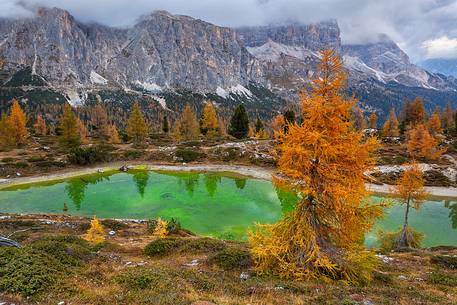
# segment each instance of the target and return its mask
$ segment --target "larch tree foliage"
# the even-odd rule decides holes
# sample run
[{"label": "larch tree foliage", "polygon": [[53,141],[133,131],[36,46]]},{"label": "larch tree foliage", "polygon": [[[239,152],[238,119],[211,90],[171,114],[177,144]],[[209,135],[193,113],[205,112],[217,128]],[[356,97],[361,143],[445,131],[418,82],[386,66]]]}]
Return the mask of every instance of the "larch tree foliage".
[{"label": "larch tree foliage", "polygon": [[356,105],[355,105],[351,111],[351,118],[353,122],[354,128],[358,131],[360,131],[366,128],[367,128],[368,124],[367,123],[362,109]]},{"label": "larch tree foliage", "polygon": [[8,149],[14,146],[15,144],[14,138],[10,136],[13,134],[13,127],[6,113],[2,113],[0,121],[0,149]]},{"label": "larch tree foliage", "polygon": [[407,132],[407,142],[406,144],[407,150],[412,157],[416,159],[421,159],[436,160],[443,154],[445,150],[438,147],[438,140],[433,137],[430,133],[427,128],[424,124],[418,124]]},{"label": "larch tree foliage", "polygon": [[280,132],[278,167],[281,173],[273,181],[278,186],[284,186],[297,192],[300,198],[292,212],[283,216],[278,223],[271,225],[258,225],[256,230],[250,234],[249,238],[256,267],[260,273],[271,273],[287,278],[299,278],[304,279],[323,278],[356,282],[369,280],[375,260],[373,253],[362,248],[361,242],[382,210],[380,205],[370,204],[366,201],[367,194],[364,181],[364,172],[374,165],[373,151],[379,146],[375,138],[369,138],[364,142],[362,132],[356,131],[350,118],[352,108],[357,100],[344,98],[342,93],[346,80],[341,60],[331,51],[323,51],[316,75],[312,82],[312,90],[310,94],[300,96],[304,123],[290,125],[288,133]]},{"label": "larch tree foliage", "polygon": [[255,130],[255,138],[260,139],[267,139],[269,136],[265,129],[263,124],[259,117],[258,116],[255,125],[254,132]]},{"label": "larch tree foliage", "polygon": [[93,130],[96,136],[100,138],[102,141],[106,141],[109,139],[110,135],[110,126],[107,112],[104,106],[100,104],[98,104],[92,109],[91,114],[91,121]]},{"label": "larch tree foliage", "polygon": [[208,101],[205,105],[202,115],[200,123],[200,130],[202,134],[206,136],[211,138],[216,137],[219,133],[218,128],[219,130],[219,125],[218,118],[216,113],[216,109],[211,101]]},{"label": "larch tree foliage", "polygon": [[388,117],[383,126],[382,132],[383,136],[388,137],[398,137],[400,133],[399,128],[399,123],[395,113],[395,109],[391,109]]},{"label": "larch tree foliage", "polygon": [[238,139],[242,139],[247,137],[249,132],[249,119],[245,108],[243,105],[239,105],[235,110],[234,114],[231,118],[229,127],[228,132],[230,135]]},{"label": "larch tree foliage", "polygon": [[286,123],[286,121],[283,115],[281,114],[279,114],[274,117],[273,118],[270,125],[273,132],[273,136],[275,136],[280,132],[284,130]]},{"label": "larch tree foliage", "polygon": [[404,130],[411,128],[416,125],[424,123],[426,118],[425,110],[422,99],[420,97],[416,97],[414,101],[410,102],[407,102],[403,111],[402,117],[403,117],[402,123],[403,127]]},{"label": "larch tree foliage", "polygon": [[374,112],[373,111],[369,117],[369,127],[373,129],[377,129],[377,125],[378,117],[376,113]]},{"label": "larch tree foliage", "polygon": [[64,106],[63,114],[60,119],[60,123],[59,126],[61,130],[60,141],[61,145],[67,148],[73,148],[79,146],[81,142],[80,132],[78,126],[78,121],[76,117],[71,108],[70,104],[66,103]]},{"label": "larch tree foliage", "polygon": [[130,138],[134,145],[142,145],[146,139],[148,135],[148,127],[143,114],[141,110],[138,102],[134,102],[127,125],[127,134],[129,138]]},{"label": "larch tree foliage", "polygon": [[80,143],[83,144],[84,144],[88,143],[88,138],[87,140],[88,135],[88,131],[86,126],[78,117],[77,120],[77,127],[80,139]]},{"label": "larch tree foliage", "polygon": [[45,121],[40,113],[38,115],[35,122],[33,126],[34,128],[35,134],[40,135],[42,136],[47,134],[47,127]]},{"label": "larch tree foliage", "polygon": [[10,135],[14,140],[14,145],[23,145],[27,143],[28,133],[26,126],[27,121],[26,116],[16,99],[13,99],[13,101],[8,119],[12,127],[12,132]]},{"label": "larch tree foliage", "polygon": [[121,142],[118,131],[115,125],[113,124],[112,123],[109,127],[109,143],[113,144],[117,144],[121,143]]},{"label": "larch tree foliage", "polygon": [[448,102],[444,111],[442,114],[442,126],[444,129],[444,130],[448,132],[453,130],[455,127],[455,123],[453,111],[450,103]]},{"label": "larch tree foliage", "polygon": [[394,196],[400,199],[401,203],[405,205],[405,213],[403,226],[395,243],[395,248],[413,248],[417,246],[417,242],[414,237],[413,232],[409,227],[409,215],[411,207],[418,210],[425,199],[428,195],[424,187],[424,181],[422,172],[417,163],[406,164],[405,170],[397,182],[397,184],[394,190]]},{"label": "larch tree foliage", "polygon": [[179,141],[188,141],[197,140],[200,135],[200,127],[195,113],[189,104],[186,104],[181,115],[181,116],[176,125],[174,135],[175,139]]},{"label": "larch tree foliage", "polygon": [[433,113],[427,123],[429,129],[431,134],[434,136],[438,135],[436,134],[441,134],[443,130],[442,129],[440,112],[438,108],[433,112]]}]

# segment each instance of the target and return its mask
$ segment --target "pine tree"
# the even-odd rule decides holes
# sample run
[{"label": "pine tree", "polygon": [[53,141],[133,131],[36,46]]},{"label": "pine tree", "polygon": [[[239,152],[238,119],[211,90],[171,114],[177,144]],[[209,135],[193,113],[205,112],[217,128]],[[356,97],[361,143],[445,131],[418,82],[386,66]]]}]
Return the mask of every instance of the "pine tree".
[{"label": "pine tree", "polygon": [[234,114],[231,118],[228,133],[232,136],[238,139],[242,139],[247,137],[249,130],[249,120],[244,106],[243,105],[239,105],[235,110]]},{"label": "pine tree", "polygon": [[290,125],[288,133],[280,132],[278,167],[281,174],[274,179],[275,184],[295,190],[300,196],[293,212],[286,214],[278,223],[271,225],[262,225],[249,237],[253,256],[257,271],[276,274],[288,278],[327,278],[352,282],[368,280],[376,260],[371,252],[363,250],[360,242],[373,225],[375,220],[381,213],[381,206],[366,203],[366,196],[364,172],[372,167],[375,162],[372,154],[379,143],[373,138],[363,141],[363,133],[356,131],[350,119],[351,109],[356,101],[344,98],[343,90],[346,80],[342,62],[332,51],[323,51],[320,64],[312,84],[312,91],[310,95],[302,95],[301,102],[304,121],[301,125]]},{"label": "pine tree", "polygon": [[47,134],[47,129],[46,124],[41,114],[40,113],[37,117],[35,124],[33,126],[36,134],[38,135],[42,135],[42,136]]},{"label": "pine tree", "polygon": [[113,144],[117,144],[121,143],[121,141],[119,137],[119,134],[115,125],[113,123],[109,128],[109,143]]},{"label": "pine tree", "polygon": [[255,124],[255,132],[258,133],[262,131],[263,129],[264,131],[264,127],[262,122],[258,116]]},{"label": "pine tree", "polygon": [[176,125],[175,134],[175,138],[179,141],[189,141],[198,139],[200,135],[200,128],[196,116],[194,112],[188,103],[184,108],[181,116],[179,120]]},{"label": "pine tree", "polygon": [[6,113],[2,113],[0,121],[0,149],[8,149],[14,146],[15,145],[15,141],[13,137],[10,136],[13,134],[13,127]]},{"label": "pine tree", "polygon": [[28,132],[26,126],[27,119],[25,114],[22,110],[17,100],[13,98],[13,105],[12,103],[10,114],[8,118],[12,127],[12,134],[10,135],[14,140],[15,145],[22,145],[27,143]]},{"label": "pine tree", "polygon": [[396,248],[414,247],[412,230],[408,226],[408,219],[411,206],[417,210],[419,210],[421,205],[427,196],[428,195],[424,187],[424,181],[422,173],[417,163],[406,164],[406,169],[400,178],[395,189],[394,195],[400,199],[402,203],[406,205],[404,221],[403,227],[396,242]]},{"label": "pine tree", "polygon": [[216,110],[212,102],[208,101],[205,105],[202,115],[200,123],[200,129],[202,134],[211,137],[218,135],[218,130],[219,126],[218,119],[216,114]]},{"label": "pine tree", "polygon": [[110,133],[110,126],[107,112],[104,106],[100,104],[98,104],[92,109],[91,114],[91,123],[96,135],[103,141],[105,141],[109,139]]},{"label": "pine tree", "polygon": [[410,155],[414,158],[422,158],[432,160],[438,159],[444,152],[446,150],[438,148],[438,141],[431,135],[427,129],[424,124],[418,124],[407,132],[407,149]]},{"label": "pine tree", "polygon": [[164,116],[163,121],[162,128],[162,132],[166,134],[168,134],[170,129],[169,126],[168,117],[166,116]]},{"label": "pine tree", "polygon": [[369,127],[372,129],[377,129],[377,125],[378,117],[375,112],[372,112],[369,118]]},{"label": "pine tree", "polygon": [[440,113],[439,109],[437,108],[434,112],[430,118],[428,122],[428,127],[432,135],[434,136],[438,134],[442,133],[442,131]]},{"label": "pine tree", "polygon": [[384,124],[383,129],[383,136],[388,137],[398,137],[399,135],[399,123],[397,118],[395,114],[395,110],[391,108],[388,118]]},{"label": "pine tree", "polygon": [[81,139],[78,127],[78,121],[71,108],[70,104],[66,103],[64,107],[63,115],[60,119],[59,127],[60,127],[62,133],[60,137],[60,142],[64,147],[71,148],[79,146],[81,142]]},{"label": "pine tree", "polygon": [[146,139],[148,135],[148,128],[142,112],[137,101],[133,105],[132,110],[130,116],[128,120],[127,129],[127,133],[129,137],[132,141],[134,145],[139,145],[143,144]]}]

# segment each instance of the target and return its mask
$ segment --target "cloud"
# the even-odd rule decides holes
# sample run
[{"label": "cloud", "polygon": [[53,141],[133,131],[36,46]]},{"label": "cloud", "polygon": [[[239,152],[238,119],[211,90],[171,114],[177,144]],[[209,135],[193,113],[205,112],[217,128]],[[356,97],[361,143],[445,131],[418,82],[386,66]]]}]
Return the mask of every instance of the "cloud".
[{"label": "cloud", "polygon": [[127,26],[132,24],[141,16],[158,9],[171,11],[171,13],[187,15],[220,25],[233,27],[247,25],[261,25],[294,22],[310,23],[330,19],[337,19],[342,30],[342,40],[346,43],[360,43],[372,41],[381,33],[388,35],[401,46],[416,60],[428,56],[428,49],[423,47],[424,42],[431,41],[444,37],[457,37],[457,0],[295,0],[139,0],[20,0],[0,0],[0,16],[9,16],[24,15],[28,11],[23,7],[44,6],[59,7],[67,10],[79,20],[83,22],[97,22],[113,26]]},{"label": "cloud", "polygon": [[422,45],[423,49],[425,49],[425,58],[457,58],[457,38],[449,38],[446,36],[442,36],[442,37],[435,39],[424,41]]}]

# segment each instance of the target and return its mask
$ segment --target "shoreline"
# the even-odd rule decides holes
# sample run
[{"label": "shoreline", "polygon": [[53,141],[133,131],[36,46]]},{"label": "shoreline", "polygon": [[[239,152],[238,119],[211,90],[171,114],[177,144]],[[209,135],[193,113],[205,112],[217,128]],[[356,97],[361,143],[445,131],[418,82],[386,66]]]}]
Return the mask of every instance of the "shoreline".
[{"label": "shoreline", "polygon": [[[178,165],[172,164],[162,164],[143,162],[118,162],[114,163],[110,163],[98,166],[70,170],[37,176],[21,177],[9,179],[0,179],[0,190],[10,187],[49,181],[56,181],[96,173],[117,170],[124,165],[133,168],[144,168],[153,171],[188,171],[203,172],[207,171],[214,172],[229,172],[256,179],[265,180],[271,180],[275,170],[272,168],[266,168],[250,165],[203,164],[182,164]],[[457,198],[457,188],[453,187],[426,187],[427,192],[433,197],[450,198],[448,197]],[[392,194],[393,185],[382,184],[381,185],[366,183],[367,189],[371,192],[379,194]]]}]

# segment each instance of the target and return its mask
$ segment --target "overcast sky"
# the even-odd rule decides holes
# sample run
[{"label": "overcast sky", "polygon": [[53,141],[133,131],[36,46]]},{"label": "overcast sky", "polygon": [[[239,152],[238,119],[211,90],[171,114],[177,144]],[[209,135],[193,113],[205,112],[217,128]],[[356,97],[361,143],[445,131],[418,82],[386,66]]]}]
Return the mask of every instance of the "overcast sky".
[{"label": "overcast sky", "polygon": [[261,25],[294,21],[309,23],[333,18],[338,20],[342,31],[343,43],[354,43],[371,41],[378,33],[385,33],[395,41],[411,56],[413,61],[428,58],[457,58],[457,0],[20,0],[0,0],[0,16],[21,16],[29,14],[24,7],[37,5],[54,6],[66,9],[79,20],[85,22],[94,21],[114,26],[127,26],[134,23],[140,16],[159,9],[169,11],[175,14],[184,14],[220,25],[226,26]]}]

